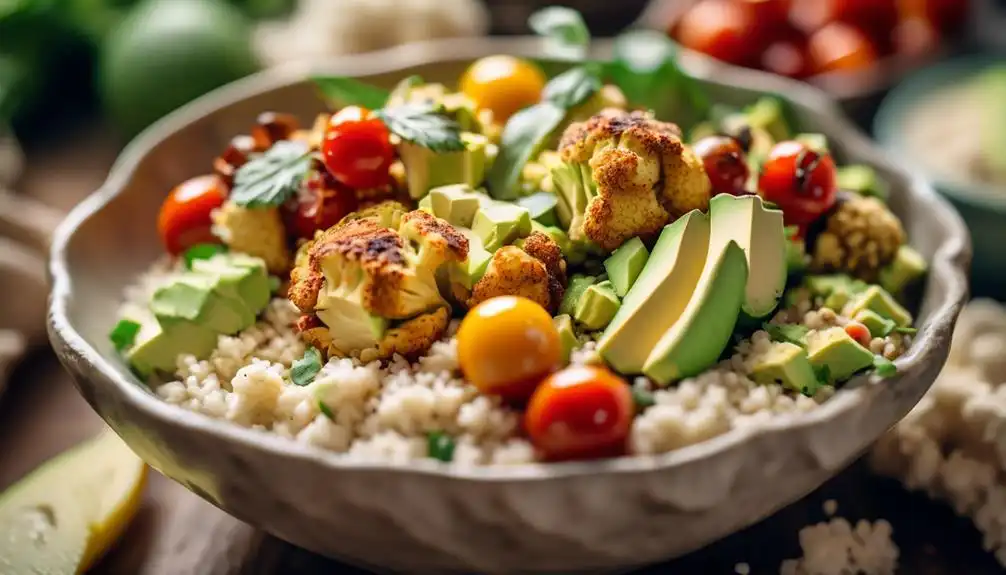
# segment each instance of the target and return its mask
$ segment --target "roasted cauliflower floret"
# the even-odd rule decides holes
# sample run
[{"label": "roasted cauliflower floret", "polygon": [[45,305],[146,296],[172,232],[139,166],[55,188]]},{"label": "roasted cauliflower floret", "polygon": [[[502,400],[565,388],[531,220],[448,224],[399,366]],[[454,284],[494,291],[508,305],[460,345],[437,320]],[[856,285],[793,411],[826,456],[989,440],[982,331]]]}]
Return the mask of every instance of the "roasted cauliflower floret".
[{"label": "roasted cauliflower floret", "polygon": [[383,227],[397,230],[401,223],[402,216],[410,211],[406,205],[400,202],[393,200],[385,200],[369,207],[347,214],[339,223],[343,223],[355,220],[368,219],[372,219]]},{"label": "roasted cauliflower floret", "polygon": [[395,206],[387,205],[372,211],[369,216],[357,214],[323,232],[300,250],[297,265],[291,273],[290,301],[309,317],[300,323],[311,330],[328,329],[327,335],[312,330],[303,338],[323,351],[336,350],[340,356],[356,356],[364,349],[389,345],[387,337],[413,332],[391,332],[388,327],[398,320],[412,320],[448,305],[441,296],[435,279],[438,268],[445,263],[465,261],[468,248],[467,239],[447,223],[425,212],[417,211],[402,214],[396,231],[384,225],[394,223]]},{"label": "roasted cauliflower floret", "polygon": [[212,213],[213,231],[232,251],[240,252],[263,259],[272,274],[285,274],[290,268],[290,258],[286,240],[286,230],[278,208],[247,208],[226,200],[223,205]]},{"label": "roasted cauliflower floret", "polygon": [[544,233],[536,231],[522,240],[519,247],[544,265],[549,277],[549,287],[550,301],[546,308],[552,312],[556,312],[564,294],[567,278],[566,272],[567,266],[559,245],[550,237]]},{"label": "roasted cauliflower floret", "polygon": [[492,297],[504,295],[518,295],[534,301],[552,313],[556,312],[563,296],[566,280],[566,265],[558,245],[546,235],[540,232],[534,232],[520,242],[521,247],[516,246],[506,246],[496,251],[483,276],[473,287],[471,295],[468,299],[468,306],[472,307]]},{"label": "roasted cauliflower floret", "polygon": [[560,146],[562,164],[553,169],[552,178],[560,199],[557,211],[572,240],[589,240],[604,250],[612,251],[633,236],[653,236],[667,223],[693,209],[707,210],[710,196],[710,184],[700,160],[682,141],[680,129],[674,124],[657,121],[646,113],[607,109],[587,120],[570,125],[563,134]]},{"label": "roasted cauliflower floret", "polygon": [[835,206],[827,213],[819,224],[821,229],[812,240],[811,269],[818,273],[844,272],[867,281],[875,281],[881,269],[895,258],[899,247],[907,240],[900,221],[879,199],[842,192]]},{"label": "roasted cauliflower floret", "polygon": [[328,357],[352,357],[360,359],[364,363],[387,359],[397,354],[412,360],[423,354],[431,346],[445,334],[450,318],[448,308],[442,307],[435,310],[405,321],[385,331],[378,341],[364,346],[355,347],[349,346],[341,347],[342,342],[333,338],[333,332],[313,315],[302,317],[298,325],[301,337],[307,343],[318,349]]}]

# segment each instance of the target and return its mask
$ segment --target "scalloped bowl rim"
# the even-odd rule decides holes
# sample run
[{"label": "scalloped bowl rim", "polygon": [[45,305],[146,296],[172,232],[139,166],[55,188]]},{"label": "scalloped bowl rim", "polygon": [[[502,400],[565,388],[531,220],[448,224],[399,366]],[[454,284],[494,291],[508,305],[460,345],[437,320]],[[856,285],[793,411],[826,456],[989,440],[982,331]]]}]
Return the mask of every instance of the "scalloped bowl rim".
[{"label": "scalloped bowl rim", "polygon": [[[806,429],[860,407],[880,379],[874,375],[860,376],[855,387],[841,390],[814,410],[805,413],[778,415],[759,427],[733,429],[719,436],[662,454],[625,456],[606,460],[485,466],[457,466],[425,458],[404,464],[349,460],[342,454],[296,442],[273,433],[251,429],[170,405],[126,376],[79,334],[66,315],[73,281],[67,270],[66,251],[77,228],[123,191],[132,172],[151,149],[176,128],[256,94],[301,82],[313,73],[363,76],[400,71],[418,65],[477,58],[494,52],[533,57],[542,53],[540,39],[508,38],[434,40],[345,57],[324,65],[294,64],[266,70],[220,88],[162,118],[127,145],[114,164],[104,185],[73,209],[55,233],[51,250],[50,273],[52,281],[49,328],[70,348],[116,386],[126,400],[149,415],[198,432],[212,434],[277,455],[293,456],[323,464],[334,470],[378,470],[390,473],[426,474],[464,481],[549,480],[562,477],[608,473],[631,473],[671,468],[690,462],[717,456],[765,433]],[[830,136],[874,149],[868,138],[849,124],[830,100],[811,86],[755,70],[729,70],[723,78],[723,69],[684,57],[681,66],[700,79],[719,74],[718,82],[758,91],[785,94],[788,99],[835,119],[838,132]],[[967,284],[959,262],[969,249],[961,220],[953,214],[959,232],[935,251],[931,271],[951,279],[947,295],[929,316],[929,324],[953,325],[956,305],[966,297]],[[900,367],[922,363],[933,341],[931,331],[923,329],[908,352],[894,363]],[[944,202],[925,182],[891,163],[878,149],[875,162],[902,174],[911,187],[940,203]],[[597,41],[591,52],[610,53],[609,41]]]}]

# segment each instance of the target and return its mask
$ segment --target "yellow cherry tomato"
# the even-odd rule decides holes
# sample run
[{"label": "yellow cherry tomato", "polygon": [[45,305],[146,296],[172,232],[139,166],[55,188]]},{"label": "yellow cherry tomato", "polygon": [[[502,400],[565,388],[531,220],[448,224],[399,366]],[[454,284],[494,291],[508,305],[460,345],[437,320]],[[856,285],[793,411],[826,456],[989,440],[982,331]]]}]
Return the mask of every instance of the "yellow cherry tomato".
[{"label": "yellow cherry tomato", "polygon": [[549,313],[535,302],[519,296],[499,296],[485,301],[470,310],[463,320],[457,334],[459,363],[464,376],[483,393],[502,396],[507,401],[522,402],[529,397],[540,382],[560,366],[561,348],[559,336]]},{"label": "yellow cherry tomato", "polygon": [[474,100],[477,107],[492,110],[495,122],[502,124],[517,111],[538,102],[546,80],[545,75],[536,65],[528,61],[508,55],[496,55],[482,58],[472,63],[461,78],[460,88],[462,92]]}]

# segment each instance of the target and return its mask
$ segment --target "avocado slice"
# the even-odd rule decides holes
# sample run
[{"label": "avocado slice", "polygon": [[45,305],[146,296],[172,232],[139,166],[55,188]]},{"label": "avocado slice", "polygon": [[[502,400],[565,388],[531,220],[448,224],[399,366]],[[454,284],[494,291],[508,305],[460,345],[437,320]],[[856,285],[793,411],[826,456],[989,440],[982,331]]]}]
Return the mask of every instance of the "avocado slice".
[{"label": "avocado slice", "polygon": [[906,289],[914,284],[927,273],[928,265],[924,258],[915,250],[907,245],[903,245],[899,248],[893,261],[879,271],[879,284],[891,294],[902,294]]},{"label": "avocado slice", "polygon": [[633,237],[617,249],[604,262],[605,269],[619,297],[625,296],[642,271],[649,256],[647,249],[639,237]]},{"label": "avocado slice", "polygon": [[266,306],[271,298],[269,276],[264,261],[238,254],[218,254],[212,258],[194,260],[192,264],[193,272],[216,278],[216,289],[225,296],[240,300],[251,313],[257,316]]},{"label": "avocado slice", "polygon": [[750,373],[751,379],[757,383],[764,385],[773,383],[782,385],[805,395],[812,396],[816,393],[821,384],[816,375],[806,350],[801,346],[787,342],[773,342],[768,348],[752,357],[752,365]]},{"label": "avocado slice", "polygon": [[175,370],[178,356],[189,353],[200,359],[207,358],[217,345],[218,333],[207,326],[184,320],[166,320],[160,323],[154,317],[146,317],[139,321],[141,328],[132,347],[126,353],[126,358],[130,365],[141,377],[146,378],[157,372],[171,373]]},{"label": "avocado slice", "polygon": [[405,169],[410,197],[417,200],[425,196],[429,190],[444,185],[462,183],[475,188],[483,181],[489,157],[490,143],[485,136],[469,132],[461,132],[461,139],[465,149],[461,151],[451,152],[436,152],[420,145],[404,141],[397,145],[400,158]]},{"label": "avocado slice", "polygon": [[594,276],[574,275],[569,279],[568,284],[559,307],[560,314],[572,316],[574,314],[580,299],[589,287],[597,283],[597,278]]},{"label": "avocado slice", "polygon": [[431,189],[426,197],[430,198],[428,204],[433,215],[443,219],[455,226],[470,228],[476,213],[483,205],[487,205],[492,201],[487,195],[476,192],[467,184],[452,184]]},{"label": "avocado slice", "polygon": [[807,351],[810,362],[818,372],[827,374],[827,381],[832,384],[846,380],[857,372],[873,365],[874,361],[874,354],[858,343],[840,327],[835,327],[824,330],[810,332],[807,336]]},{"label": "avocado slice", "polygon": [[218,289],[220,277],[197,273],[184,273],[173,278],[170,282],[156,290],[151,298],[150,309],[161,323],[177,320],[184,320],[202,325],[218,333],[231,335],[238,332],[252,324],[256,317],[239,298],[227,296]]},{"label": "avocado slice", "polygon": [[893,321],[899,326],[906,327],[912,324],[912,315],[896,301],[894,297],[879,285],[871,285],[843,308],[844,315],[853,317],[862,310],[867,309],[875,312],[881,316]]},{"label": "avocado slice", "polygon": [[529,235],[531,231],[531,219],[527,209],[510,203],[502,202],[494,202],[491,204],[484,206],[475,214],[471,229],[482,241],[484,248],[490,252],[494,252],[504,245],[510,244],[515,240]]},{"label": "avocado slice", "polygon": [[618,312],[609,324],[598,344],[598,350],[602,357],[618,371],[625,374],[641,374],[650,351],[660,338],[682,316],[702,273],[710,240],[710,217],[694,209],[663,229],[641,273],[626,295]]},{"label": "avocado slice", "polygon": [[546,192],[538,192],[516,199],[516,204],[525,208],[529,211],[531,219],[546,226],[554,226],[558,225],[558,218],[556,214],[556,207],[558,203],[558,199],[554,193]]},{"label": "avocado slice", "polygon": [[896,323],[889,319],[885,318],[873,311],[868,309],[862,309],[852,319],[863,324],[870,332],[871,336],[875,338],[888,336],[887,335],[896,328]]},{"label": "avocado slice", "polygon": [[617,312],[621,304],[619,299],[611,282],[606,280],[602,282],[588,286],[578,300],[573,316],[577,323],[584,326],[588,331],[595,331],[603,329],[608,325]]},{"label": "avocado slice", "polygon": [[748,316],[757,319],[765,317],[776,308],[784,290],[788,273],[787,240],[783,222],[783,213],[779,210],[766,208],[761,198],[757,195],[735,196],[721,193],[710,201],[711,220],[723,222],[717,229],[726,239],[735,241],[744,251],[747,261],[748,274],[742,311]]},{"label": "avocado slice", "polygon": [[566,314],[562,314],[553,318],[553,323],[559,335],[559,339],[561,347],[561,355],[563,364],[568,364],[572,350],[576,348],[578,343],[577,337],[574,328],[572,318]]},{"label": "avocado slice", "polygon": [[836,172],[837,185],[839,189],[856,193],[865,196],[876,197],[883,201],[887,200],[889,193],[886,183],[879,178],[873,168],[866,165],[853,164],[837,167]]}]

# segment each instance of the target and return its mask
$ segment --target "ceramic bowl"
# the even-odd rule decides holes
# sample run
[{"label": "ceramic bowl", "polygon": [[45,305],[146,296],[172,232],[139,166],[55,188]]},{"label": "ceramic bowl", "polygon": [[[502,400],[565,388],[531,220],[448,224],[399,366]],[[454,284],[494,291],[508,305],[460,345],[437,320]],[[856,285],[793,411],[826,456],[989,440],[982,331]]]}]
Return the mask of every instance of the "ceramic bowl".
[{"label": "ceramic bowl", "polygon": [[[936,91],[967,80],[990,66],[1001,65],[1006,61],[1004,57],[977,55],[954,59],[920,71],[893,90],[884,101],[874,121],[874,133],[879,143],[913,169],[922,173],[933,182],[937,190],[946,196],[960,212],[971,234],[974,250],[972,270],[972,286],[976,296],[987,296],[1006,301],[1006,252],[1002,248],[1006,218],[1006,189],[985,184],[956,181],[928,170],[924,162],[908,153],[903,128],[907,116],[916,105]],[[1005,126],[997,129],[1006,130]]]},{"label": "ceramic bowl", "polygon": [[[54,281],[49,322],[52,343],[85,399],[149,464],[231,514],[304,548],[363,566],[414,573],[490,573],[610,571],[641,565],[684,554],[755,522],[808,493],[845,466],[911,408],[928,388],[945,362],[954,322],[967,293],[965,271],[970,254],[967,235],[957,215],[925,182],[893,164],[843,119],[837,109],[813,89],[752,71],[716,74],[698,64],[688,67],[715,100],[742,106],[766,92],[786,94],[794,104],[794,118],[802,128],[829,134],[842,158],[872,164],[893,186],[892,207],[904,220],[915,247],[933,264],[923,299],[917,344],[898,362],[898,376],[882,381],[864,376],[811,413],[776,418],[762,428],[738,430],[697,445],[654,457],[629,457],[603,461],[462,469],[432,460],[403,465],[351,463],[336,454],[192,413],[160,401],[123,367],[106,338],[123,288],[162,254],[153,222],[165,192],[182,179],[204,172],[233,134],[242,132],[262,110],[293,110],[307,121],[322,107],[306,77],[311,73],[350,75],[389,87],[402,76],[417,73],[429,81],[452,82],[472,59],[493,53],[540,54],[540,41],[517,38],[434,42],[338,60],[326,65],[270,71],[223,88],[159,122],[126,148],[103,187],[73,211],[58,231],[52,252],[51,271]],[[610,45],[598,44],[598,58],[610,52]]]}]

